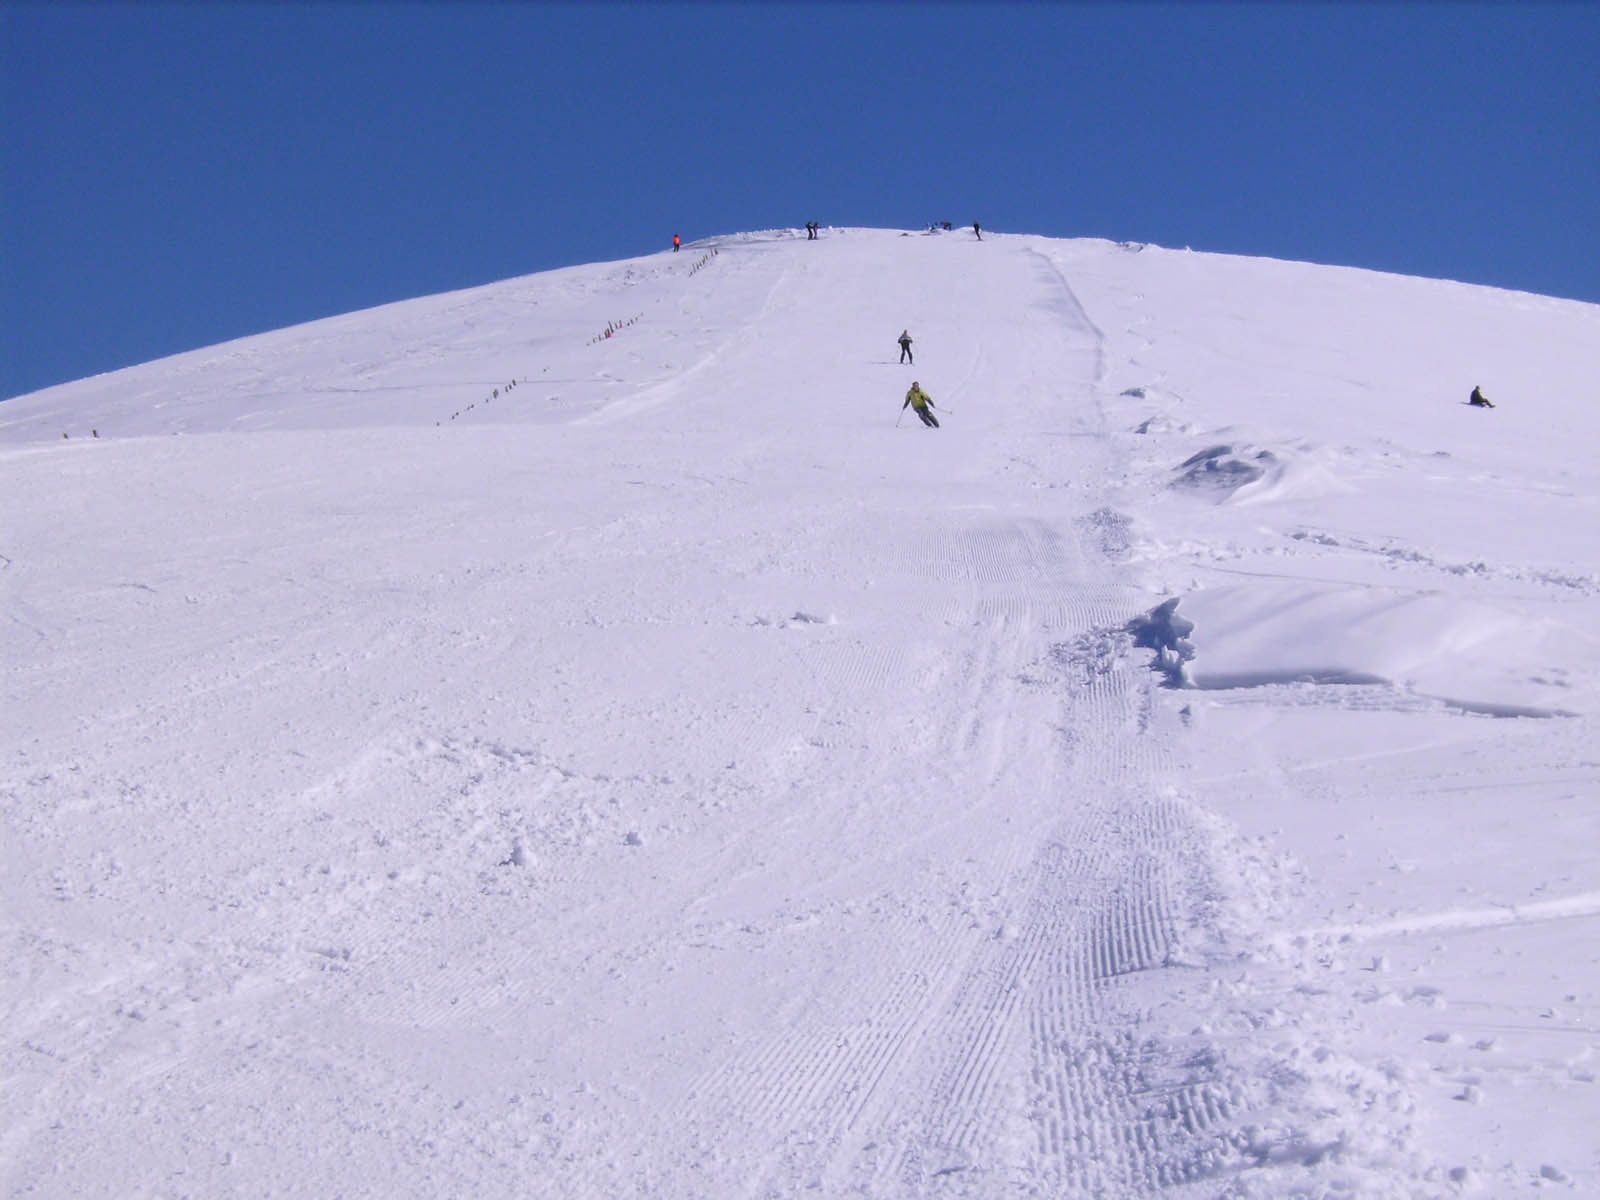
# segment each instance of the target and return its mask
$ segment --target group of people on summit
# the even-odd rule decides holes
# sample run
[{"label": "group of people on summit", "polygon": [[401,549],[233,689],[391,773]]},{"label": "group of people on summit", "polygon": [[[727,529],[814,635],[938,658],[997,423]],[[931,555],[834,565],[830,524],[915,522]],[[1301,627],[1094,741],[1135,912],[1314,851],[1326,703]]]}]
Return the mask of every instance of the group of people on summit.
[{"label": "group of people on summit", "polygon": [[[818,240],[820,232],[820,223],[814,220],[806,222],[805,227],[807,234],[807,240]],[[675,233],[672,238],[672,247],[675,252],[681,250],[682,243],[680,235]],[[937,222],[931,227],[936,229],[941,227],[947,231],[952,229],[951,222],[946,221],[941,223]],[[972,227],[978,240],[982,240],[980,223],[974,220]]]}]

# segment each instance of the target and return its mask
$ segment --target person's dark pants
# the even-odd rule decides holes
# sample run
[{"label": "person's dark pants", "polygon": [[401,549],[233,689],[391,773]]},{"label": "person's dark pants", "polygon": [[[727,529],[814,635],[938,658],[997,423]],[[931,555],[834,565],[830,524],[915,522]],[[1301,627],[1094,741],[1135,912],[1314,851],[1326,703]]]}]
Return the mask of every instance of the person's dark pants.
[{"label": "person's dark pants", "polygon": [[905,345],[901,347],[901,356],[900,363],[903,364],[910,362],[914,365],[914,359],[909,345]]},{"label": "person's dark pants", "polygon": [[930,410],[926,408],[913,406],[917,415],[927,427],[939,428],[939,423]]}]

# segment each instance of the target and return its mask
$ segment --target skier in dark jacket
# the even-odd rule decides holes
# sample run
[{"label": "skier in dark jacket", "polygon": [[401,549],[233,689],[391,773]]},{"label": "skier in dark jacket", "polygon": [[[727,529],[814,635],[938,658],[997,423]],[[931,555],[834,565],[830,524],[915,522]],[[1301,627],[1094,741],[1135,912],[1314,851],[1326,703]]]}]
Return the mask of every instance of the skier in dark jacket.
[{"label": "skier in dark jacket", "polygon": [[933,406],[931,397],[921,389],[919,384],[914,380],[902,406],[902,414],[909,405],[927,427],[939,428],[939,422],[930,410]]},{"label": "skier in dark jacket", "polygon": [[1480,386],[1475,386],[1472,392],[1468,403],[1473,406],[1494,408],[1493,404],[1481,391]]},{"label": "skier in dark jacket", "polygon": [[914,340],[910,337],[908,330],[904,330],[898,339],[901,351],[900,363],[915,362],[911,349]]}]

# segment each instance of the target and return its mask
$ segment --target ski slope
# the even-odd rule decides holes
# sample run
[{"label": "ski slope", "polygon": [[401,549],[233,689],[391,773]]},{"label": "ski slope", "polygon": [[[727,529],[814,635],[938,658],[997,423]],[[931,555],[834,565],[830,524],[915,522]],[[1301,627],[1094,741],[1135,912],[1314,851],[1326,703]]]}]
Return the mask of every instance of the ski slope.
[{"label": "ski slope", "polygon": [[[12,1196],[1503,1196],[1600,1190],[1600,478],[1592,456],[1600,306],[1367,272],[1083,240],[848,229],[754,233],[392,305],[186,354],[0,403],[0,577],[5,755],[0,771],[0,1185]],[[899,409],[916,378],[945,423],[929,431]],[[897,364],[900,329],[915,337],[916,364]],[[1478,383],[1498,407],[1466,407]]]}]

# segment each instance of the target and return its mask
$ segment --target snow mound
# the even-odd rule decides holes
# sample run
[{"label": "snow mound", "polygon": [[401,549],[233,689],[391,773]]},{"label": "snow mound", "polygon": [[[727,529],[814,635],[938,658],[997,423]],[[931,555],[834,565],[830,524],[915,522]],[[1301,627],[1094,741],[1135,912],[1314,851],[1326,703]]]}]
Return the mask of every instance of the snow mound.
[{"label": "snow mound", "polygon": [[[1142,421],[1133,428],[1132,432],[1143,435],[1174,433],[1182,435],[1188,433],[1192,430],[1188,424],[1166,414],[1157,414]],[[1124,393],[1125,396],[1133,393]]]},{"label": "snow mound", "polygon": [[1195,453],[1178,466],[1172,486],[1176,489],[1204,495],[1216,503],[1249,504],[1311,498],[1354,490],[1334,474],[1327,464],[1329,454],[1325,449],[1303,446],[1256,447],[1247,444],[1219,443]]},{"label": "snow mound", "polygon": [[1258,582],[1203,590],[1167,601],[1128,627],[1136,644],[1155,651],[1155,666],[1173,686],[1212,690],[1283,684],[1385,684],[1438,700],[1464,711],[1500,716],[1570,716],[1574,708],[1592,708],[1593,693],[1580,691],[1575,681],[1592,679],[1600,662],[1593,639],[1553,621],[1442,593],[1388,593],[1371,588],[1303,582]]},{"label": "snow mound", "polygon": [[1271,452],[1218,443],[1198,452],[1180,464],[1173,487],[1214,494],[1220,500],[1245,485],[1259,481],[1277,466],[1277,460]]}]

